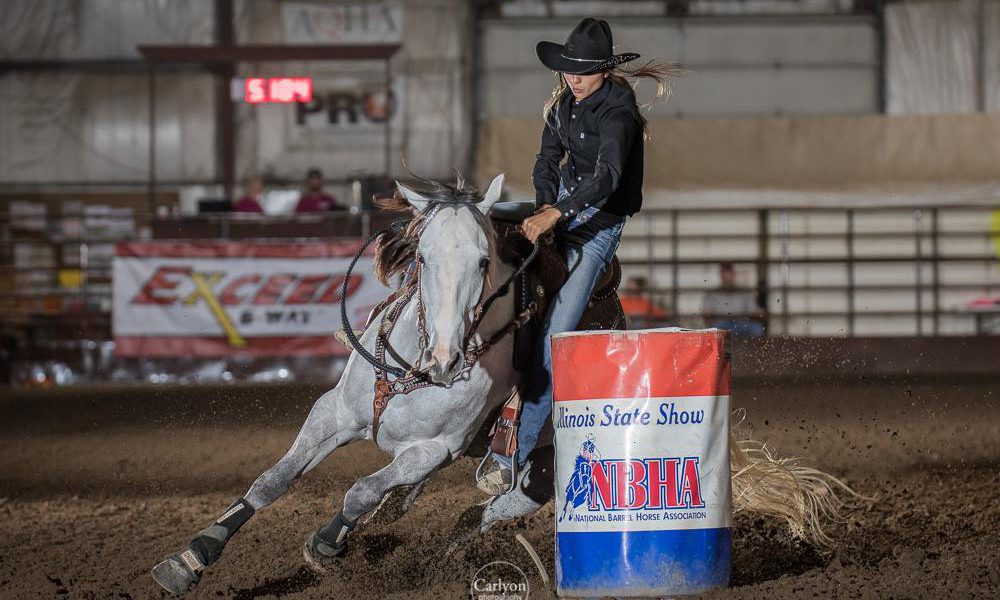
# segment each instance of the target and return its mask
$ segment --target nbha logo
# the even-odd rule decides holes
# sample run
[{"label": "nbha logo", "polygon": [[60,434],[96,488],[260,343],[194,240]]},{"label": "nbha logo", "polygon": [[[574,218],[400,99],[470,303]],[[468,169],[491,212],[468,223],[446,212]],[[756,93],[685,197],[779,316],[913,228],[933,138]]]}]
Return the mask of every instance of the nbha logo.
[{"label": "nbha logo", "polygon": [[591,487],[588,510],[617,510],[691,508],[704,508],[705,504],[702,497],[699,468],[699,459],[695,457],[679,458],[652,458],[624,460],[620,459],[600,460],[592,463]]},{"label": "nbha logo", "polygon": [[645,510],[656,510],[706,507],[702,495],[698,457],[624,459],[602,459],[592,437],[588,436],[582,443],[574,462],[574,466],[565,490],[565,502],[558,520],[578,520],[576,510],[584,506],[590,511]]}]

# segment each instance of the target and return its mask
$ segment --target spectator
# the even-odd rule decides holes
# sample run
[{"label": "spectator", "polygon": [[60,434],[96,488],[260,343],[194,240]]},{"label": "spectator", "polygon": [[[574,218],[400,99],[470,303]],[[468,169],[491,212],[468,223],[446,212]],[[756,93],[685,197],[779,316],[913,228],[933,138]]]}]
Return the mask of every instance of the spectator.
[{"label": "spectator", "polygon": [[260,178],[255,177],[248,180],[246,183],[243,196],[233,205],[232,210],[236,212],[257,213],[262,214],[263,210],[259,200],[263,190],[263,184]]},{"label": "spectator", "polygon": [[754,291],[737,287],[735,281],[735,271],[733,263],[721,263],[720,268],[720,286],[706,293],[703,301],[702,312],[706,326],[729,330],[736,336],[764,336],[764,327],[759,318],[764,317],[764,312],[757,304]]},{"label": "spectator", "polygon": [[317,168],[313,167],[308,170],[306,177],[306,189],[301,195],[295,210],[296,213],[313,213],[324,212],[332,210],[346,210],[346,208],[339,205],[334,197],[325,193],[322,188],[324,182],[322,172]]},{"label": "spectator", "polygon": [[647,278],[640,276],[633,276],[627,280],[620,298],[621,304],[630,329],[639,329],[658,325],[671,316],[661,305],[651,300],[649,294]]}]

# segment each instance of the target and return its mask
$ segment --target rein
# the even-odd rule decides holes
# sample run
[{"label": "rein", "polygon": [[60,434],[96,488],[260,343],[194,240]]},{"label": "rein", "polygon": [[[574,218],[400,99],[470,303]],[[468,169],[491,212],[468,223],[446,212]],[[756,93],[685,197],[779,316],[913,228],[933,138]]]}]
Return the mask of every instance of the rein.
[{"label": "rein", "polygon": [[383,233],[394,230],[399,230],[406,226],[412,219],[408,219],[392,223],[372,234],[364,243],[353,258],[347,269],[342,287],[340,304],[343,329],[346,336],[354,349],[367,361],[375,367],[400,377],[406,374],[405,370],[382,363],[365,349],[355,335],[347,313],[346,302],[352,272],[357,262],[369,245]]}]

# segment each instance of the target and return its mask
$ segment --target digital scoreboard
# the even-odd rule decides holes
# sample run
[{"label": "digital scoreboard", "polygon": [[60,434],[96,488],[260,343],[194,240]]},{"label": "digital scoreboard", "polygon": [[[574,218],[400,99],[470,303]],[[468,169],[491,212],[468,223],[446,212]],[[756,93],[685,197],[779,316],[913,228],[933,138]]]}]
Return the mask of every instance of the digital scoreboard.
[{"label": "digital scoreboard", "polygon": [[313,82],[311,77],[276,77],[272,78],[254,77],[244,78],[242,89],[242,98],[246,103],[253,104],[292,103],[310,103],[313,98]]}]

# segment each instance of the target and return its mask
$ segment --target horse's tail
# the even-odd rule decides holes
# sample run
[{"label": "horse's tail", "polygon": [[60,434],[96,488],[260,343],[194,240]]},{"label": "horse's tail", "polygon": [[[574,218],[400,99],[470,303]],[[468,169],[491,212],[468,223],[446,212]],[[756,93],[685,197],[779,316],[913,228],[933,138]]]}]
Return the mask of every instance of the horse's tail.
[{"label": "horse's tail", "polygon": [[737,439],[734,430],[739,428],[739,421],[730,432],[731,473],[734,515],[744,511],[780,518],[785,521],[794,536],[804,539],[820,547],[829,547],[834,544],[824,527],[831,522],[844,522],[844,512],[857,502],[874,500],[860,495],[839,479],[820,470],[798,464],[796,459],[775,457],[765,443],[749,439]]}]

